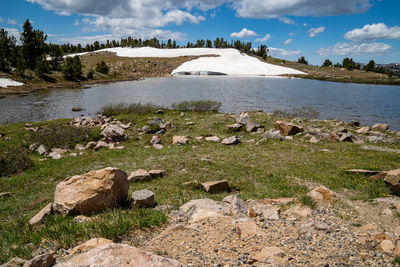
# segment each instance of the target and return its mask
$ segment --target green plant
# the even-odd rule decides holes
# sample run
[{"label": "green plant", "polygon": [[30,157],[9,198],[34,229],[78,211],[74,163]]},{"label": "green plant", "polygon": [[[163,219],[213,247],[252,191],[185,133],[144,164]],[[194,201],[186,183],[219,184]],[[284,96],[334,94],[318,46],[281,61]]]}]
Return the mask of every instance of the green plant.
[{"label": "green plant", "polygon": [[93,69],[89,69],[87,73],[87,79],[93,79],[94,75],[94,70]]},{"label": "green plant", "polygon": [[101,61],[101,62],[97,64],[95,69],[96,71],[104,74],[108,74],[109,70],[109,66],[103,61]]},{"label": "green plant", "polygon": [[398,255],[393,261],[393,265],[398,266],[400,265],[400,258]]},{"label": "green plant", "polygon": [[145,114],[152,113],[156,112],[157,109],[162,108],[160,107],[149,103],[147,104],[136,103],[128,104],[124,103],[121,103],[117,104],[110,104],[102,107],[100,113],[106,116],[117,116],[121,114]]},{"label": "green plant", "polygon": [[0,177],[17,174],[31,167],[32,165],[32,161],[30,158],[30,154],[28,150],[24,148],[20,147],[11,147],[7,146],[5,147],[0,147]]},{"label": "green plant", "polygon": [[317,205],[315,201],[309,196],[307,195],[303,195],[300,200],[301,203],[306,206],[310,207],[311,209],[315,209]]},{"label": "green plant", "polygon": [[29,140],[31,143],[35,143],[42,144],[48,148],[64,148],[69,149],[74,148],[75,145],[79,143],[83,143],[91,141],[96,141],[100,139],[100,130],[96,128],[77,127],[69,125],[61,124],[53,124],[40,128],[38,131],[30,133]]},{"label": "green plant", "polygon": [[298,59],[298,63],[308,65],[308,61],[306,60],[304,56],[302,56],[302,57]]},{"label": "green plant", "polygon": [[185,111],[206,112],[217,112],[220,108],[222,104],[220,102],[211,100],[200,100],[196,101],[185,101],[178,103],[176,103],[172,104],[172,109],[181,111]]}]

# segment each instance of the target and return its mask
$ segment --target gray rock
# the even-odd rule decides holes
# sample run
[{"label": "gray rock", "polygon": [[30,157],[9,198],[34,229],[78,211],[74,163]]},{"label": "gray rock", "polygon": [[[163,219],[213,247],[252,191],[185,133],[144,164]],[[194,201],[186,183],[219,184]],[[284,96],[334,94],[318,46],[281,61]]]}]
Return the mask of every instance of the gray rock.
[{"label": "gray rock", "polygon": [[56,152],[51,152],[49,155],[49,157],[56,160],[61,159],[62,156],[58,153]]},{"label": "gray rock", "polygon": [[149,173],[152,178],[158,178],[166,176],[166,174],[167,174],[165,170],[150,170]]},{"label": "gray rock", "polygon": [[245,125],[249,122],[251,121],[250,115],[248,113],[242,112],[244,113],[240,113],[236,118],[237,123],[244,125]]},{"label": "gray rock", "polygon": [[353,141],[353,137],[354,137],[352,133],[342,133],[340,136],[339,141],[342,142],[351,142]]},{"label": "gray rock", "polygon": [[225,197],[222,201],[230,204],[230,213],[235,214],[233,215],[240,214],[244,214],[247,210],[246,204],[243,200],[239,198],[235,195],[232,195]]},{"label": "gray rock", "polygon": [[222,144],[227,145],[234,145],[240,143],[241,139],[240,138],[236,136],[231,136],[233,137],[225,138],[226,139],[222,140]]},{"label": "gray rock", "polygon": [[236,124],[226,125],[225,129],[229,132],[238,132],[242,129],[243,125],[238,123],[234,123]]},{"label": "gray rock", "polygon": [[44,155],[48,153],[47,150],[44,145],[40,145],[37,150],[37,151],[40,155]]},{"label": "gray rock", "polygon": [[153,136],[150,142],[150,144],[154,145],[155,144],[161,144],[161,139],[157,136]]},{"label": "gray rock", "polygon": [[153,147],[158,150],[160,150],[164,148],[164,146],[160,144],[153,144]]},{"label": "gray rock", "polygon": [[132,204],[136,206],[145,207],[150,207],[154,206],[154,194],[152,191],[145,189],[146,190],[142,190],[133,192],[132,197]]},{"label": "gray rock", "polygon": [[174,144],[180,145],[184,145],[188,144],[189,141],[187,137],[185,136],[173,136],[173,143],[171,144],[176,145]]},{"label": "gray rock", "polygon": [[279,140],[281,141],[285,140],[285,137],[281,134],[279,130],[274,130],[272,129],[266,132],[262,135],[262,138],[275,140]]},{"label": "gray rock", "polygon": [[17,258],[13,258],[9,261],[1,265],[1,267],[20,267],[24,266],[25,262],[25,260],[15,257]]},{"label": "gray rock", "polygon": [[250,133],[253,132],[257,132],[259,128],[263,127],[260,124],[252,122],[253,121],[249,121],[246,125],[246,131]]},{"label": "gray rock", "polygon": [[204,139],[208,142],[219,142],[220,140],[221,139],[217,136],[213,136],[211,137],[207,137]]},{"label": "gray rock", "polygon": [[124,129],[116,125],[110,124],[106,127],[105,127],[101,133],[105,138],[107,140],[113,142],[118,142],[126,140],[128,137]]},{"label": "gray rock", "polygon": [[140,169],[131,173],[131,175],[127,178],[130,182],[147,181],[151,181],[151,176],[146,170]]},{"label": "gray rock", "polygon": [[29,150],[32,151],[32,152],[37,150],[39,146],[37,143],[33,143],[35,144],[31,144],[29,147]]}]

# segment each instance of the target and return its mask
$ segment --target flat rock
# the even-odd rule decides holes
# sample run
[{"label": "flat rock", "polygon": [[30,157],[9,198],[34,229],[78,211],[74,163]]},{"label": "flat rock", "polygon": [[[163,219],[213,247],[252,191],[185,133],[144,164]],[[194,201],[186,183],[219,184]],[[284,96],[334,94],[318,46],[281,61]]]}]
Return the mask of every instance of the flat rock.
[{"label": "flat rock", "polygon": [[194,223],[206,218],[224,216],[225,214],[229,214],[230,206],[228,203],[215,201],[210,199],[200,199],[192,200],[186,203],[179,208],[180,214],[184,215],[190,223]]},{"label": "flat rock", "polygon": [[225,127],[226,131],[231,132],[238,132],[242,129],[243,125],[239,123],[235,123],[235,124],[226,125]]},{"label": "flat rock", "polygon": [[146,189],[144,190],[134,191],[132,195],[132,204],[135,206],[146,207],[150,207],[154,206],[154,193],[151,191]]},{"label": "flat rock", "polygon": [[49,155],[50,158],[57,160],[62,158],[61,154],[60,154],[56,152],[51,152]]},{"label": "flat rock", "polygon": [[49,215],[50,216],[52,212],[52,207],[53,203],[49,203],[37,214],[34,217],[29,220],[29,224],[31,225],[35,225],[42,224],[45,222]]},{"label": "flat rock", "polygon": [[300,226],[298,230],[300,234],[312,235],[313,234],[318,231],[322,231],[326,232],[330,230],[330,227],[326,223],[317,221],[316,222],[312,221],[314,222],[310,222],[300,225]]},{"label": "flat rock", "polygon": [[277,131],[278,129],[282,135],[287,136],[291,135],[295,135],[304,131],[305,130],[301,127],[287,122],[281,121],[277,121],[274,123],[274,127]]},{"label": "flat rock", "polygon": [[20,258],[16,257],[14,258],[13,258],[7,262],[1,265],[1,267],[22,267],[25,263],[26,261]]},{"label": "flat rock", "polygon": [[187,145],[189,141],[187,137],[185,136],[173,136],[173,143],[171,144],[176,145],[174,144],[181,145]]},{"label": "flat rock", "polygon": [[52,254],[48,253],[44,253],[46,254],[39,255],[30,260],[25,262],[23,266],[26,267],[50,267],[54,264],[55,260],[55,259]]},{"label": "flat rock", "polygon": [[166,176],[167,172],[164,170],[150,170],[149,173],[152,178],[158,178]]},{"label": "flat rock", "polygon": [[233,137],[225,138],[226,139],[222,140],[222,144],[227,145],[234,145],[240,143],[241,139],[240,138],[236,136],[231,136]]},{"label": "flat rock", "polygon": [[154,145],[155,144],[161,144],[161,139],[157,136],[152,136],[152,139],[150,140],[150,144]]},{"label": "flat rock", "polygon": [[127,179],[127,174],[123,171],[116,168],[108,168],[94,171],[81,175],[73,176],[57,184],[54,199],[53,210],[63,214],[72,213],[84,215],[99,211],[113,208],[121,204],[127,200],[129,186],[129,182]]},{"label": "flat rock", "polygon": [[372,128],[372,129],[377,130],[388,130],[388,126],[387,124],[377,123],[373,125]]},{"label": "flat rock", "polygon": [[184,267],[184,265],[174,260],[159,256],[128,245],[121,244],[110,243],[92,249],[84,253],[72,257],[64,262],[59,263],[54,266],[61,267],[81,267],[96,266],[119,267],[143,266],[166,267]]},{"label": "flat rock", "polygon": [[204,139],[208,142],[219,142],[220,140],[221,139],[217,136],[213,136],[211,137],[207,137]]},{"label": "flat rock", "polygon": [[272,129],[262,134],[262,138],[274,140],[277,140],[282,141],[286,139],[284,137],[279,130],[274,130]]},{"label": "flat rock", "polygon": [[205,191],[212,194],[222,192],[227,192],[229,189],[228,181],[226,180],[222,180],[220,181],[213,181],[202,183],[202,185]]},{"label": "flat rock", "polygon": [[351,133],[344,133],[340,134],[340,136],[339,141],[342,142],[353,142],[354,135]]},{"label": "flat rock", "polygon": [[362,134],[366,134],[370,131],[370,127],[369,126],[366,126],[362,127],[360,129],[356,130],[357,133]]},{"label": "flat rock", "polygon": [[246,125],[246,131],[250,133],[255,132],[259,131],[257,130],[259,129],[263,126],[259,124],[251,121],[249,121]]},{"label": "flat rock", "polygon": [[151,181],[151,176],[147,171],[142,169],[138,169],[130,174],[128,178],[127,178],[129,182],[138,182],[147,181]]},{"label": "flat rock", "polygon": [[395,247],[392,241],[390,240],[383,240],[378,246],[378,248],[382,251],[386,253],[392,253]]},{"label": "flat rock", "polygon": [[77,254],[86,252],[94,248],[105,245],[105,244],[109,244],[113,243],[112,241],[107,239],[101,238],[93,238],[71,249],[71,251],[68,256],[69,257]]},{"label": "flat rock", "polygon": [[40,145],[37,150],[37,151],[39,154],[40,155],[44,155],[48,153],[47,150],[44,145]]},{"label": "flat rock", "polygon": [[0,195],[0,200],[2,198],[6,198],[7,197],[8,198],[13,196],[11,192],[1,192]]}]

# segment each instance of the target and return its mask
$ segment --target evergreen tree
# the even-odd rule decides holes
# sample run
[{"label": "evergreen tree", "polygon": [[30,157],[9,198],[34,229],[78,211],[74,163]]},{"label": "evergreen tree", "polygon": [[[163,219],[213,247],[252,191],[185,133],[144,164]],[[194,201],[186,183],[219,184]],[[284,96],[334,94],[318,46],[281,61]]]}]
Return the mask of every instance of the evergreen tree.
[{"label": "evergreen tree", "polygon": [[351,59],[347,58],[345,58],[344,60],[343,58],[342,66],[347,69],[349,70],[356,69],[356,65],[352,58]]},{"label": "evergreen tree", "polygon": [[81,64],[79,56],[75,56],[74,58],[70,57],[67,57],[64,63],[64,65],[62,69],[62,72],[65,78],[69,80],[79,80],[79,79],[82,75],[82,64]]},{"label": "evergreen tree", "polygon": [[4,29],[0,29],[0,70],[5,71],[7,71],[12,64],[13,59],[12,54],[12,53],[15,48],[16,41],[14,37],[10,37],[8,36],[8,32]]},{"label": "evergreen tree", "polygon": [[328,67],[333,65],[333,63],[328,59],[326,59],[323,64],[322,66],[324,67]]},{"label": "evergreen tree", "polygon": [[298,59],[298,63],[308,65],[308,61],[306,60],[304,56],[302,56],[302,57]]},{"label": "evergreen tree", "polygon": [[257,55],[259,56],[265,60],[267,57],[268,50],[266,45],[262,45],[258,48]]},{"label": "evergreen tree", "polygon": [[33,70],[36,65],[36,60],[43,56],[45,52],[46,46],[45,42],[48,36],[44,34],[43,31],[37,30],[33,30],[31,22],[27,19],[23,26],[23,31],[21,34],[21,40],[22,44],[21,48],[23,57],[26,62],[27,67]]},{"label": "evergreen tree", "polygon": [[375,71],[375,64],[374,60],[370,60],[370,62],[366,65],[364,66],[364,70],[368,72],[372,72]]},{"label": "evergreen tree", "polygon": [[59,70],[62,62],[63,60],[63,54],[64,54],[60,46],[56,45],[50,45],[49,54],[51,58],[50,63],[52,70]]}]

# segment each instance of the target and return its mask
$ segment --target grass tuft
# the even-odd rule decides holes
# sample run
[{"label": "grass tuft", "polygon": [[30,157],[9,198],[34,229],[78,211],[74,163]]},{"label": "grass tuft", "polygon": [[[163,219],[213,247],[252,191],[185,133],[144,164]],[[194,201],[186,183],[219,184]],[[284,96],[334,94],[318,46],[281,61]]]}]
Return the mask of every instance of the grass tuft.
[{"label": "grass tuft", "polygon": [[301,203],[306,206],[310,207],[311,209],[315,209],[317,207],[317,203],[309,196],[305,195],[303,195],[300,200]]},{"label": "grass tuft", "polygon": [[100,113],[108,117],[121,115],[122,114],[140,114],[142,115],[151,113],[155,113],[157,109],[160,109],[161,107],[149,103],[147,104],[135,103],[129,104],[123,103],[119,103],[121,104],[110,104],[102,107]]},{"label": "grass tuft", "polygon": [[5,147],[0,147],[0,177],[17,174],[22,172],[32,166],[32,162],[29,151],[27,149],[20,147],[13,147],[7,146]]}]

